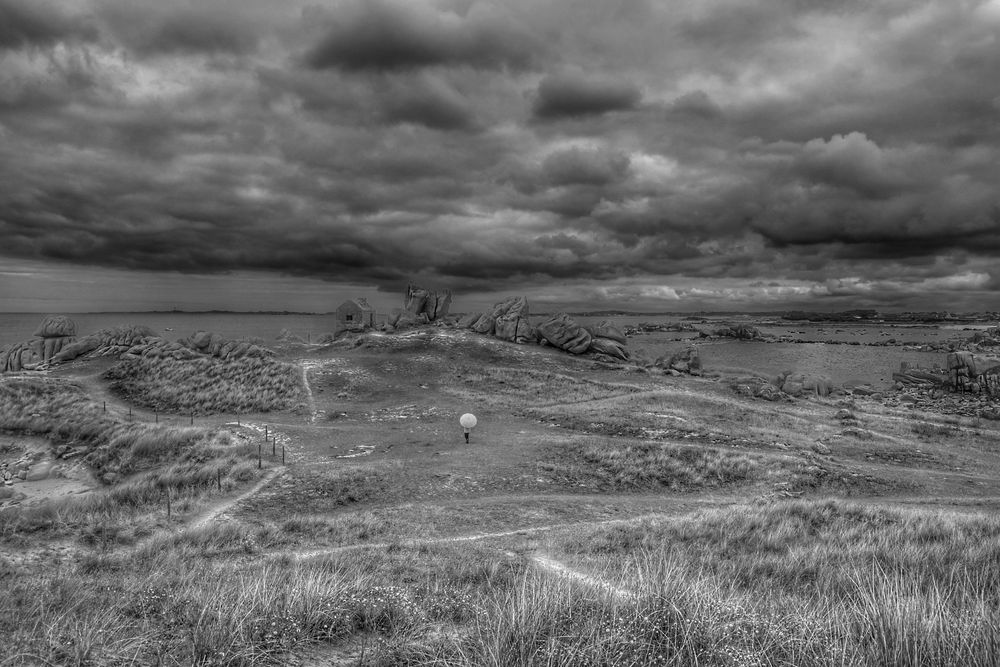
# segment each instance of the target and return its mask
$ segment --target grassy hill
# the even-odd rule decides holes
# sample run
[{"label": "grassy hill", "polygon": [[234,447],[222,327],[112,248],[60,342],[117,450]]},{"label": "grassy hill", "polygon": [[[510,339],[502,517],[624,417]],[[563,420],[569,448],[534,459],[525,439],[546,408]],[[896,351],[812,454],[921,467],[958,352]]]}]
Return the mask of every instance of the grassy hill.
[{"label": "grassy hill", "polygon": [[[202,390],[194,419],[189,405],[149,398],[210,385],[190,362],[158,358],[156,368],[108,371],[108,362],[80,362],[52,371],[44,379],[0,378],[0,429],[10,470],[36,444],[34,467],[49,462],[60,472],[45,480],[8,485],[13,490],[89,473],[88,492],[0,501],[0,631],[2,664],[402,665],[990,665],[1000,653],[999,429],[993,422],[892,408],[863,396],[772,403],[736,394],[723,378],[675,378],[446,329],[431,328],[394,336],[370,334],[324,346],[284,345],[273,360],[273,375],[216,375],[216,391]],[[268,388],[268,405],[249,406],[231,386]],[[480,418],[467,446],[457,419],[466,411]]]}]

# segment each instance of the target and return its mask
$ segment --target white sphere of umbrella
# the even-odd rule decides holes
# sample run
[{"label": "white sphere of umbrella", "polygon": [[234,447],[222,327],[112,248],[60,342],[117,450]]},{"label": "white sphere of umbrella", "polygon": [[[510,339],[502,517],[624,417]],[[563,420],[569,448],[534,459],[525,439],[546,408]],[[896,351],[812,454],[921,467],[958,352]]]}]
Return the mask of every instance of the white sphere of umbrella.
[{"label": "white sphere of umbrella", "polygon": [[463,428],[470,429],[477,425],[477,419],[474,414],[469,413],[465,413],[460,418],[460,424]]}]

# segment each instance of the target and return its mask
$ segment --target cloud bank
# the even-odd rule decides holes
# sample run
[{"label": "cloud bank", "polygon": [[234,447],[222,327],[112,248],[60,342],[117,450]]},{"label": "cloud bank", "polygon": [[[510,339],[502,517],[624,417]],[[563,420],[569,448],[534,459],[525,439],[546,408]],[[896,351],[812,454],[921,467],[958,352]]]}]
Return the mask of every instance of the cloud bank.
[{"label": "cloud bank", "polygon": [[410,278],[477,294],[533,293],[569,304],[645,308],[748,308],[812,304],[818,309],[864,304],[998,309],[1000,231],[1000,104],[997,0],[826,3],[714,0],[670,6],[650,0],[583,1],[361,0],[312,1],[206,0],[201,2],[0,0],[0,257],[43,265],[209,274],[248,272],[371,285],[393,291]]}]

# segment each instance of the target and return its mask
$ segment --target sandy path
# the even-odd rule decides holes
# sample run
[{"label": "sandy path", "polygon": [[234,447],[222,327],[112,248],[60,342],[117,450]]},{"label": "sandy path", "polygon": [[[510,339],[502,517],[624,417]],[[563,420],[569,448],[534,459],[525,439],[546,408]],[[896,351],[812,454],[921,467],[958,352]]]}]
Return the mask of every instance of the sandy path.
[{"label": "sandy path", "polygon": [[570,580],[577,581],[587,586],[604,592],[617,599],[635,599],[639,596],[636,592],[616,586],[609,582],[572,568],[567,565],[549,557],[538,555],[534,555],[529,557],[532,562],[541,569],[551,572],[559,576]]},{"label": "sandy path", "polygon": [[182,532],[199,529],[217,519],[238,504],[254,496],[287,470],[286,466],[279,466],[269,470],[255,485],[240,495],[218,504],[204,511],[185,525]]},{"label": "sandy path", "polygon": [[282,557],[289,557],[300,560],[365,549],[383,549],[391,547],[418,547],[424,545],[470,542],[516,536],[524,536],[545,531],[633,523],[650,519],[659,519],[677,516],[672,513],[657,512],[632,517],[591,521],[551,524],[513,529],[504,531],[476,533],[465,535],[430,538],[416,538],[402,539],[392,542],[374,542],[292,551],[284,550],[264,553],[263,556]]},{"label": "sandy path", "polygon": [[310,412],[310,423],[315,423],[318,415],[315,398],[308,378],[308,371],[314,368],[323,366],[321,363],[311,360],[299,359],[295,361],[300,367],[303,386],[305,390]]}]

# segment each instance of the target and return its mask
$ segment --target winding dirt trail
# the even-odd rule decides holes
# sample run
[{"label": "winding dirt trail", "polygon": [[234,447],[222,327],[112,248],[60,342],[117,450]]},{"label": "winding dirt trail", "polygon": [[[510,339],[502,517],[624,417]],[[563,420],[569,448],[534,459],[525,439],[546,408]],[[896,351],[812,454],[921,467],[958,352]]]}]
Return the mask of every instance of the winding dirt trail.
[{"label": "winding dirt trail", "polygon": [[528,557],[539,568],[553,573],[560,577],[579,582],[587,586],[608,594],[613,598],[632,600],[638,598],[638,593],[618,586],[589,574],[576,570],[565,564],[546,556],[535,555]]},{"label": "winding dirt trail", "polygon": [[301,560],[366,549],[383,549],[402,546],[412,548],[427,545],[482,541],[507,537],[525,536],[546,531],[634,523],[651,519],[661,519],[677,515],[670,513],[658,512],[629,517],[593,521],[571,522],[525,527],[503,531],[474,533],[465,535],[428,538],[412,538],[402,539],[391,542],[371,542],[293,551],[285,550],[263,553],[264,557],[289,557],[296,560]]},{"label": "winding dirt trail", "polygon": [[318,413],[314,394],[311,387],[308,377],[308,371],[316,367],[321,367],[323,363],[305,359],[297,359],[296,362],[300,368],[303,386],[305,390],[310,412],[309,423],[315,423]]}]

